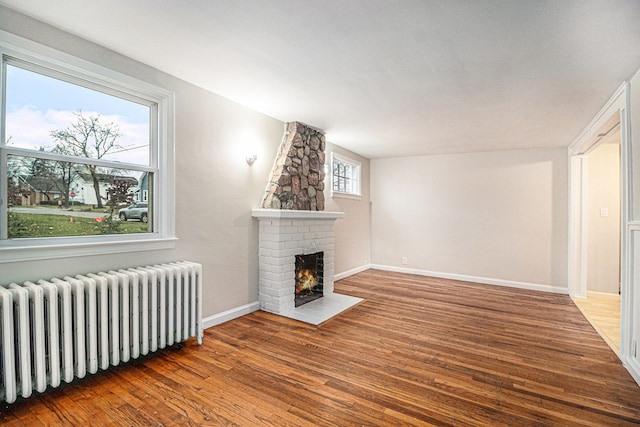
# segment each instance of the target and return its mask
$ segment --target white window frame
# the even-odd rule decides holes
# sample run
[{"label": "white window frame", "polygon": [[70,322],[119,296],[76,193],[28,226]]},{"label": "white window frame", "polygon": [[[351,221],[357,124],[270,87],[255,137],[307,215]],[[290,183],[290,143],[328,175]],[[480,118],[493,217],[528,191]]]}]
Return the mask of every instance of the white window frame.
[{"label": "white window frame", "polygon": [[[331,178],[329,183],[332,197],[337,198],[345,198],[359,200],[361,199],[361,163],[348,157],[332,152],[331,157],[331,161],[330,172]],[[334,162],[339,162],[351,166],[354,170],[356,177],[351,179],[352,187],[352,192],[347,192],[339,191],[335,190],[333,185],[334,181],[333,171],[334,171]]]},{"label": "white window frame", "polygon": [[[0,225],[2,236],[0,243],[0,263],[33,260],[165,249],[175,248],[174,162],[173,158],[174,144],[174,93],[167,90],[107,68],[39,44],[0,30],[0,119],[0,141],[6,141],[4,124],[5,120],[4,84],[6,71],[5,58],[10,58],[18,63],[34,64],[36,68],[51,69],[50,76],[64,76],[66,81],[81,82],[83,86],[126,97],[151,106],[150,135],[151,160],[148,171],[153,173],[154,198],[153,196],[154,227],[153,232],[134,234],[15,239],[6,239],[7,221],[6,209],[7,185],[6,161],[9,154],[33,156],[34,151],[0,145]],[[141,165],[129,165],[139,169]],[[40,158],[43,153],[37,153]],[[83,162],[78,159],[74,162]]]}]

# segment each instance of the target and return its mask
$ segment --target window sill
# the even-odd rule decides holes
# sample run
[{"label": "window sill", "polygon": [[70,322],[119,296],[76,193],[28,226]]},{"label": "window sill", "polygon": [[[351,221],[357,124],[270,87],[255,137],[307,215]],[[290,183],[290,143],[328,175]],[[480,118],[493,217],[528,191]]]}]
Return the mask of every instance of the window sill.
[{"label": "window sill", "polygon": [[331,196],[333,198],[339,198],[355,200],[361,200],[362,196],[358,194],[346,193],[342,192],[332,191]]},{"label": "window sill", "polygon": [[71,243],[65,243],[46,245],[0,247],[0,264],[4,263],[26,261],[55,259],[82,256],[105,255],[119,253],[137,252],[167,249],[171,249],[175,248],[177,238],[173,237],[163,238],[148,238],[102,242]]}]

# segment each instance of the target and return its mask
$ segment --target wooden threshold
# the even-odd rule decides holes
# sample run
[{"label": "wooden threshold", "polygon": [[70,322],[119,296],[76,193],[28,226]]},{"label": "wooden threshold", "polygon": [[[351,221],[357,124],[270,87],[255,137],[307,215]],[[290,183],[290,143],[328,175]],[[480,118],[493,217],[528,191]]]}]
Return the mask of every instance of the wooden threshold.
[{"label": "wooden threshold", "polygon": [[480,425],[502,426],[553,425],[640,425],[640,389],[612,351],[588,323],[568,296],[373,270],[369,270],[335,282],[337,292],[366,299],[362,303],[317,327],[259,311],[206,330],[203,346],[197,346],[193,341],[10,405],[0,406],[0,424],[8,426],[74,425],[165,425],[317,426]]}]

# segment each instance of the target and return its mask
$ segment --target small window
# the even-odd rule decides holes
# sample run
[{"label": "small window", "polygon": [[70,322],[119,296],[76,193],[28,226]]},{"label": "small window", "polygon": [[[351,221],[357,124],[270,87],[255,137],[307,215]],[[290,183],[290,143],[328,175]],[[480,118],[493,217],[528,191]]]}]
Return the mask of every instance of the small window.
[{"label": "small window", "polygon": [[338,197],[361,196],[360,181],[360,163],[354,160],[332,153],[332,195]]}]

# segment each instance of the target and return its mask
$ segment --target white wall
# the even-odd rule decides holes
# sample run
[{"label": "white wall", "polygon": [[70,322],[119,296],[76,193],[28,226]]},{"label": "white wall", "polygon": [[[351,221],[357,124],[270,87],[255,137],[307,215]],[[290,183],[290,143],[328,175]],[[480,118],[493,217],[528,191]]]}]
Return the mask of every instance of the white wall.
[{"label": "white wall", "polygon": [[[544,288],[552,287],[567,288],[567,158],[565,149],[542,149],[382,159],[371,160],[372,238],[372,253],[373,263],[396,268],[463,276],[476,279],[484,278],[496,281],[518,282]],[[401,263],[402,257],[407,257],[407,265]]]},{"label": "white wall", "polygon": [[[325,210],[332,211],[345,212],[345,218],[336,220],[335,229],[335,273],[340,277],[346,273],[353,272],[366,268],[371,260],[370,219],[370,160],[330,143],[326,143],[326,163],[328,170],[325,181]],[[331,198],[331,176],[330,165],[332,152],[348,157],[361,163],[361,189],[362,197],[358,200],[337,197]]]},{"label": "white wall", "polygon": [[[588,206],[587,211],[587,291],[618,294],[620,278],[620,206],[621,202],[620,175],[620,148],[618,135],[618,143],[610,143],[601,145],[588,154],[588,170],[587,185],[588,191],[587,202]],[[601,208],[608,209],[608,216],[601,216]]]}]

